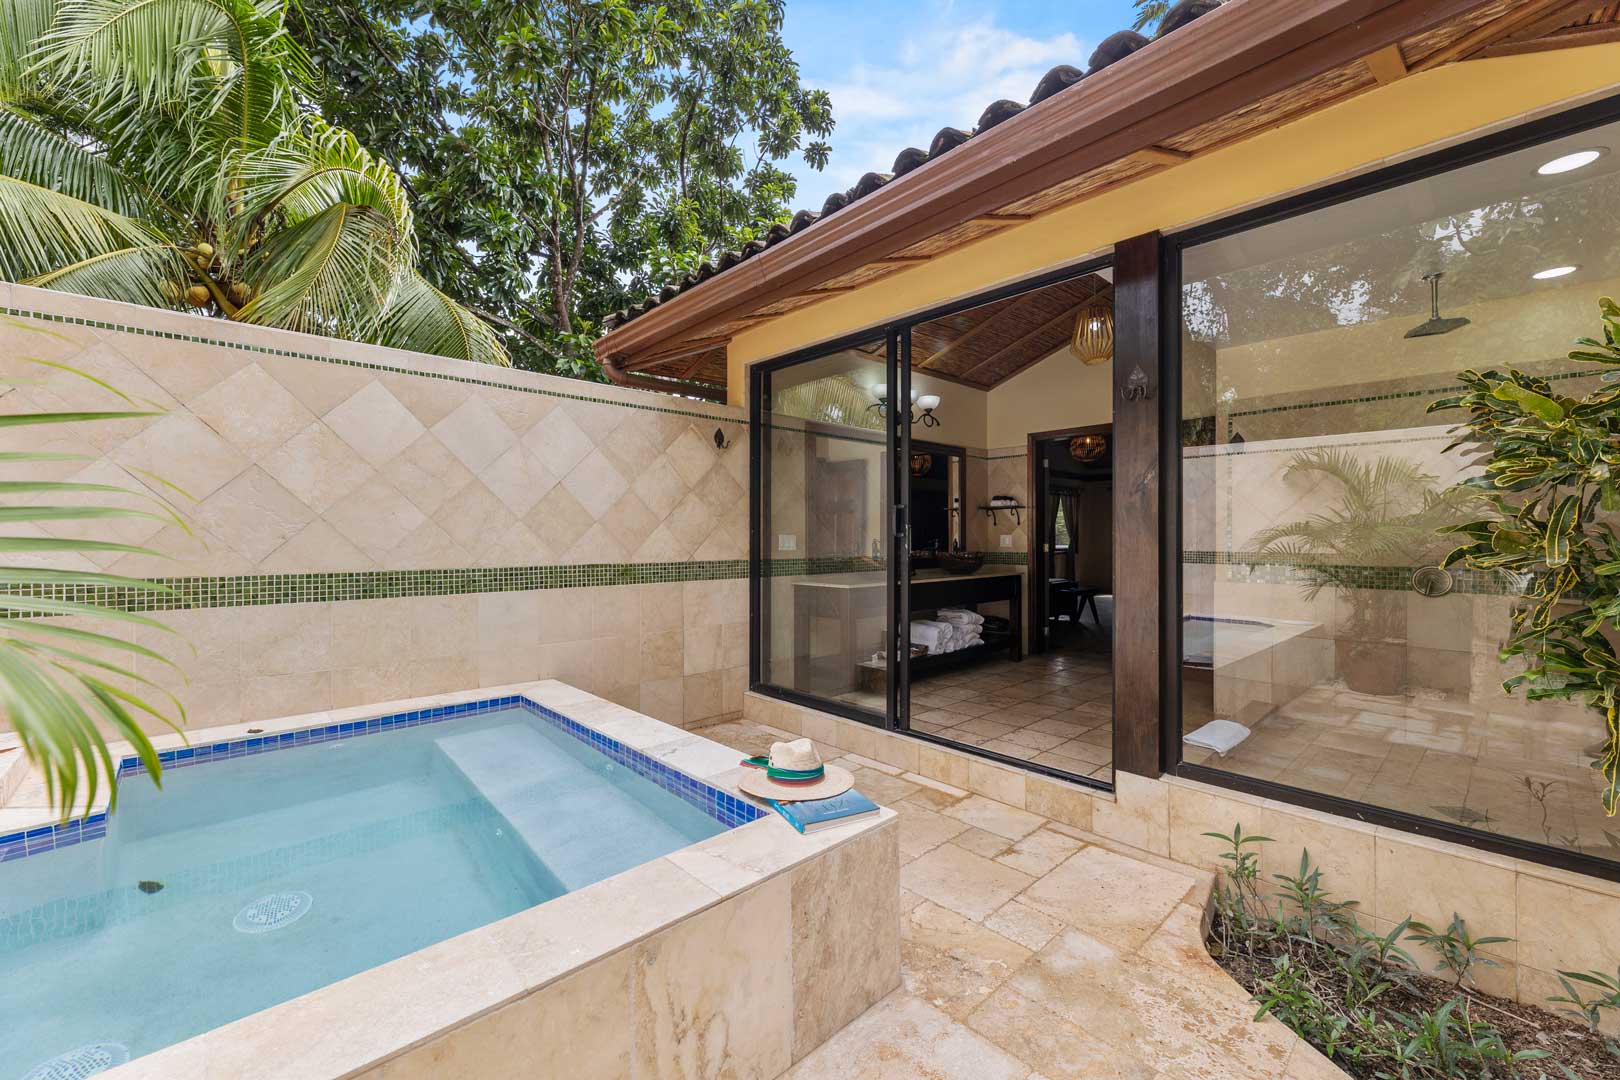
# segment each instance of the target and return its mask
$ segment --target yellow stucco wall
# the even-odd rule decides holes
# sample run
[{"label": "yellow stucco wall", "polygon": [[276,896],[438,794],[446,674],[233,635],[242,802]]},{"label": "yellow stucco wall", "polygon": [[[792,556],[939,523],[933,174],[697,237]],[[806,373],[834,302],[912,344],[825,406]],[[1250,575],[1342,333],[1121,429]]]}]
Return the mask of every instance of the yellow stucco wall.
[{"label": "yellow stucco wall", "polygon": [[1455,64],[1405,79],[1232,146],[1000,233],[869,286],[782,317],[735,337],[729,345],[729,384],[732,403],[744,403],[747,364],[1043,271],[1107,249],[1119,240],[1157,229],[1164,231],[1311,186],[1516,117],[1620,85],[1620,43]]}]

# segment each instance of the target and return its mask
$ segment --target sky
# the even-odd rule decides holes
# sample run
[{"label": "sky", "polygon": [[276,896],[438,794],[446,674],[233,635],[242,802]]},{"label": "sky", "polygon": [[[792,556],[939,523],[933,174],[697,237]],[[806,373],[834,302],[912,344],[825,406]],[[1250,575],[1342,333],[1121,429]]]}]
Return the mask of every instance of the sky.
[{"label": "sky", "polygon": [[1132,0],[1081,0],[1077,2],[957,3],[946,0],[787,0],[784,39],[799,62],[803,81],[830,94],[836,126],[830,139],[832,154],[827,168],[819,173],[798,159],[783,163],[800,181],[794,208],[818,209],[829,193],[848,189],[866,171],[888,172],[897,153],[907,146],[927,147],[935,132],[946,125],[971,130],[985,106],[1003,97],[1025,103],[1043,73],[1062,62],[1082,68],[1098,42],[1112,32],[1129,27],[1134,19]]}]

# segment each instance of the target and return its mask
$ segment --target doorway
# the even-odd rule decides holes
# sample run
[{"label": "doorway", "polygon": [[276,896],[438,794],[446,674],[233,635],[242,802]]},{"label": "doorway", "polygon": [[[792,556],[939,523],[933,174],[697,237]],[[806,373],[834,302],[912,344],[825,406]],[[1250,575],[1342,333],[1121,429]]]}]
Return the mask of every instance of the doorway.
[{"label": "doorway", "polygon": [[1086,653],[1107,659],[1112,653],[1114,540],[1112,486],[1113,464],[1112,423],[1030,433],[1028,437],[1032,534],[1030,546],[1031,653],[1059,652]]}]

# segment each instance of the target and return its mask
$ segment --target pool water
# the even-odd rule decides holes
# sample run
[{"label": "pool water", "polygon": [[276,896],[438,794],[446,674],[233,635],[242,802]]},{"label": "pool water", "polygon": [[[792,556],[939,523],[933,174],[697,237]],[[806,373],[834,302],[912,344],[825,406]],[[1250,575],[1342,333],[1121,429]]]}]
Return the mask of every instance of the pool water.
[{"label": "pool water", "polygon": [[32,856],[0,866],[0,1079],[90,1075],[84,1070],[139,1056],[628,869],[726,829],[720,821],[520,706],[357,738],[312,744],[166,772],[161,793],[142,776],[125,778],[106,838]]}]

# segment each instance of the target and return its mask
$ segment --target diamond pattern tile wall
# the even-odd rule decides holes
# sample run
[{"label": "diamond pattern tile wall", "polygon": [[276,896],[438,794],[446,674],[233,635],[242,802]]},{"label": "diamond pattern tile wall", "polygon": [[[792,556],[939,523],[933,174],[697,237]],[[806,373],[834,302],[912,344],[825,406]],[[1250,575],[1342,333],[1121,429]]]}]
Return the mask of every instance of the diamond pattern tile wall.
[{"label": "diamond pattern tile wall", "polygon": [[[13,314],[28,313],[49,335],[0,326],[1,355],[33,355],[85,370],[168,414],[105,425],[0,436],[0,448],[55,449],[92,458],[59,472],[93,481],[143,487],[176,499],[191,533],[158,522],[114,526],[117,540],[151,545],[173,557],[165,560],[111,552],[105,558],[41,557],[40,564],[217,582],[197,585],[187,595],[231,597],[239,592],[229,581],[271,581],[266,575],[299,575],[283,606],[302,612],[290,623],[266,613],[275,605],[235,606],[169,613],[211,637],[270,637],[309,619],[334,625],[296,660],[265,671],[248,649],[200,649],[182,697],[204,709],[194,722],[220,722],[473,685],[483,678],[561,676],[680,724],[741,697],[744,659],[714,646],[721,634],[738,640],[747,615],[740,589],[694,634],[695,655],[686,656],[682,585],[604,585],[485,595],[287,604],[295,596],[343,595],[342,575],[611,564],[649,567],[655,581],[680,564],[725,568],[734,577],[747,557],[746,428],[739,411],[21,288],[10,288]],[[31,380],[0,398],[0,413],[117,406],[92,383],[65,374]],[[478,596],[555,597],[580,593],[579,606],[549,602],[534,609],[545,636],[503,640],[497,622],[482,631],[476,618]],[[620,625],[597,627],[588,594],[635,595],[632,614]],[[642,590],[674,588],[674,625],[643,603]],[[412,633],[431,643],[406,647],[394,642],[386,623],[408,610]],[[178,484],[184,497],[143,478],[144,471]],[[717,426],[734,446],[719,452],[712,439]],[[0,359],[0,379],[24,374]]]}]

